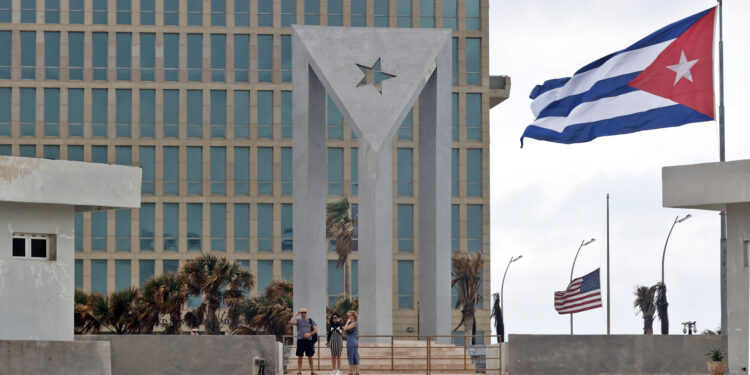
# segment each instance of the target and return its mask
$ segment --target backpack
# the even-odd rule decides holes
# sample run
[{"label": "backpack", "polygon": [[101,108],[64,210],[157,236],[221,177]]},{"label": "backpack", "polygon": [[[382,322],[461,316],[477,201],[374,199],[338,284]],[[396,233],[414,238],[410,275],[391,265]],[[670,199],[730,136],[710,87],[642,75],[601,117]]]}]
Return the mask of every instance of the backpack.
[{"label": "backpack", "polygon": [[[310,339],[314,345],[318,340],[318,337],[317,332],[310,337]],[[311,329],[312,331],[313,324],[311,319],[308,319],[309,323],[310,323]]]}]

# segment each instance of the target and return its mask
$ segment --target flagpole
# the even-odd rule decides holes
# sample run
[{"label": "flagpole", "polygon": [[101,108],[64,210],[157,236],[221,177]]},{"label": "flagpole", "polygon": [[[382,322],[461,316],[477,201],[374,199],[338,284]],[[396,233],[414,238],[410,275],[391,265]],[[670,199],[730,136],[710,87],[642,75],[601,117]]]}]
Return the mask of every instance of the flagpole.
[{"label": "flagpole", "polygon": [[609,253],[610,255],[609,226],[609,194],[606,195],[607,202],[606,206],[607,238],[607,257],[606,255],[607,261],[607,296],[607,335],[610,335],[610,258]]},{"label": "flagpole", "polygon": [[[727,281],[726,258],[727,224],[727,215],[726,211],[720,211],[720,218],[720,285],[721,307],[721,328],[722,334],[726,334],[727,322],[727,296],[726,287]],[[723,24],[722,9],[723,7],[722,0],[717,0],[719,13],[719,120],[720,162],[725,162],[725,127],[724,104],[724,85],[723,62]]]}]

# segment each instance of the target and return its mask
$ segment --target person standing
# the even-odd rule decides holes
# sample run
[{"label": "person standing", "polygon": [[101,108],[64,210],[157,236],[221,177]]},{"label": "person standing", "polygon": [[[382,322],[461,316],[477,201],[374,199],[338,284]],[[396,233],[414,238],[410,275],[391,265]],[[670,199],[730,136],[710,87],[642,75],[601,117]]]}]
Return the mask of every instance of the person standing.
[{"label": "person standing", "polygon": [[347,321],[344,327],[344,331],[346,332],[347,350],[348,359],[350,370],[349,375],[359,375],[359,371],[360,359],[358,351],[358,317],[356,311],[350,310],[347,314]]},{"label": "person standing", "polygon": [[313,361],[315,338],[317,334],[317,324],[310,318],[308,318],[306,309],[302,308],[292,317],[289,323],[297,326],[297,340],[296,355],[298,358],[298,370],[297,375],[301,375],[303,356],[307,356],[311,375],[317,375],[313,370]]},{"label": "person standing", "polygon": [[340,373],[342,347],[343,349],[342,336],[343,328],[340,317],[337,313],[333,313],[330,318],[327,339],[327,345],[330,349],[331,353],[332,367],[333,372],[332,375],[339,375]]}]

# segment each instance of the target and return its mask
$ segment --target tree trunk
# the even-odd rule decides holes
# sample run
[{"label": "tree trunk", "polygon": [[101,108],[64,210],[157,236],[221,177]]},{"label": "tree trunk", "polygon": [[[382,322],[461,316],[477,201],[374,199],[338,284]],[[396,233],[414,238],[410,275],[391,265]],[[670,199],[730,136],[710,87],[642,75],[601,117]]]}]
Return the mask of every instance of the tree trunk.
[{"label": "tree trunk", "polygon": [[644,314],[643,316],[644,322],[644,326],[643,330],[645,335],[652,335],[653,333],[653,319],[654,319],[653,315]]},{"label": "tree trunk", "polygon": [[350,269],[350,261],[348,258],[347,260],[344,264],[344,288],[345,298],[351,300],[351,290]]},{"label": "tree trunk", "polygon": [[666,287],[663,283],[658,283],[659,287],[657,297],[656,305],[659,318],[661,325],[661,334],[665,335],[669,334],[668,304],[666,292]]},{"label": "tree trunk", "polygon": [[472,331],[474,327],[475,322],[474,305],[470,306],[464,306],[464,309],[462,311],[463,319],[464,323],[463,323],[465,331],[465,339],[467,343],[474,344],[474,337],[472,336],[473,332]]},{"label": "tree trunk", "polygon": [[504,342],[505,326],[504,328],[503,313],[501,308],[499,312],[496,323],[496,328],[498,336],[498,342]]},{"label": "tree trunk", "polygon": [[216,313],[216,308],[209,306],[206,313],[206,317],[204,325],[206,329],[207,334],[211,335],[216,334],[220,331],[220,325]]}]

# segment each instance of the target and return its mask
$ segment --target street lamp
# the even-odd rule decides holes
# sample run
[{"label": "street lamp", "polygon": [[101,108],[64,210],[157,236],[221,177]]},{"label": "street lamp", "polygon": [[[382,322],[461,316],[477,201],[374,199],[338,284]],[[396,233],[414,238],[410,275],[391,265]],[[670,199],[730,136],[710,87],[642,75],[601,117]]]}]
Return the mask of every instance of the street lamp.
[{"label": "street lamp", "polygon": [[694,334],[692,333],[697,333],[696,322],[697,321],[688,321],[686,322],[682,322],[683,328],[683,333],[690,335]]},{"label": "street lamp", "polygon": [[[501,314],[504,315],[503,302],[504,283],[510,264],[521,259],[523,255],[520,255],[516,257],[511,256],[505,271],[503,277],[501,285],[500,302],[501,309]],[[501,340],[504,340],[504,337],[501,337]],[[504,332],[503,335],[501,336],[504,336]]]},{"label": "street lamp", "polygon": [[664,276],[665,262],[665,256],[668,242],[671,235],[673,229],[677,223],[681,223],[686,220],[692,217],[691,213],[687,215],[680,219],[679,216],[676,217],[666,239],[663,251],[662,264],[662,276],[661,281],[663,285],[665,280]]},{"label": "street lamp", "polygon": [[[580,251],[582,247],[586,246],[594,242],[596,238],[593,238],[588,241],[584,240],[583,239],[576,253],[572,267],[571,266],[570,281],[568,282],[572,282],[572,278],[576,261]],[[570,334],[573,335],[573,313],[570,313]]]}]

